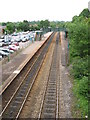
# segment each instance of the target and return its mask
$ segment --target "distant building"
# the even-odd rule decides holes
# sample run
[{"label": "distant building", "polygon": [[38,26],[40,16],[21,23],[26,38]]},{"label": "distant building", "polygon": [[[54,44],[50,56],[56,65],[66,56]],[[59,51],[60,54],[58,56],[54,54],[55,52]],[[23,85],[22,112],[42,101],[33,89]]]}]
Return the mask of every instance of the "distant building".
[{"label": "distant building", "polygon": [[7,26],[1,26],[0,24],[0,36],[4,35],[3,34],[3,32],[6,27]]}]

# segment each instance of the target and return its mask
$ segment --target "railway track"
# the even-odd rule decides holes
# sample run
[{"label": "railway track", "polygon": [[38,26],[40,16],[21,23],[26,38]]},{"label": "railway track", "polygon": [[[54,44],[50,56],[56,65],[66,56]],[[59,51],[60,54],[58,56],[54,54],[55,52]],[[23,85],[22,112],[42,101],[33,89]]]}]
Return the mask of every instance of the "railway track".
[{"label": "railway track", "polygon": [[[16,80],[13,81],[7,89],[3,92],[2,97],[3,104],[2,109],[3,107],[2,114],[1,112],[0,116],[2,116],[2,118],[18,118],[19,115],[22,109],[24,104],[31,89],[39,71],[45,56],[47,52],[51,42],[52,42],[52,37],[53,39],[54,34],[52,34],[48,41],[45,44],[43,48],[41,48],[41,49],[38,54],[37,52],[35,55],[36,56],[32,58],[30,62],[31,63],[28,63],[18,76],[17,75]],[[20,81],[23,77],[23,79],[20,83]],[[5,97],[8,95],[10,97]],[[26,70],[27,72],[27,73],[25,72]],[[17,85],[14,84],[17,83]],[[26,67],[29,66],[28,68]],[[10,96],[9,94],[10,92]]]},{"label": "railway track", "polygon": [[60,51],[59,47],[60,39],[60,34],[58,33],[56,40],[56,44],[54,49],[52,62],[50,70],[50,72],[47,84],[46,89],[44,93],[44,94],[41,106],[39,116],[38,118],[40,119],[45,118],[50,118],[54,119],[58,118],[59,111],[59,107],[58,107],[59,105],[59,101],[58,103],[59,99],[59,92],[58,94],[59,90],[57,89],[59,89],[58,85],[59,77],[59,59],[60,55],[59,57],[60,52],[59,49]]}]

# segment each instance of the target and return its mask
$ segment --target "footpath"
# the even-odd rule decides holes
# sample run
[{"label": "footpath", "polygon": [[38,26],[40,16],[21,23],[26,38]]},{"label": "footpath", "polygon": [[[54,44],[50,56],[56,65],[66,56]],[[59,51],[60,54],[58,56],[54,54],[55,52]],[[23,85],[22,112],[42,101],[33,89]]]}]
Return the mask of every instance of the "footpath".
[{"label": "footpath", "polygon": [[44,33],[43,39],[42,37],[41,41],[35,41],[31,44],[25,49],[20,53],[17,55],[11,60],[7,63],[3,65],[0,65],[0,95],[4,90],[5,88],[6,90],[5,86],[6,88],[7,84],[11,83],[11,82],[19,73],[26,64],[32,57],[43,44],[48,38],[52,33],[53,32],[49,32],[45,34]]}]

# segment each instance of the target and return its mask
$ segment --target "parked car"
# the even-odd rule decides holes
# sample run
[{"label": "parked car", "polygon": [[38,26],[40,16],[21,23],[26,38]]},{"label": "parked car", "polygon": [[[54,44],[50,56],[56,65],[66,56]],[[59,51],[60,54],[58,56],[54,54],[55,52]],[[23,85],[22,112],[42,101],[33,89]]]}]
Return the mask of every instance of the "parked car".
[{"label": "parked car", "polygon": [[15,51],[16,51],[21,47],[14,45],[9,45],[9,49]]},{"label": "parked car", "polygon": [[1,50],[0,50],[0,55],[4,56],[8,56],[10,54],[5,52]]},{"label": "parked car", "polygon": [[4,47],[5,46],[11,45],[11,41],[5,41],[4,43]]},{"label": "parked car", "polygon": [[29,40],[30,38],[29,34],[28,36],[27,34],[26,39]]},{"label": "parked car", "polygon": [[14,40],[12,37],[11,42],[15,42],[15,38]]},{"label": "parked car", "polygon": [[17,42],[21,42],[21,39],[20,38],[16,38],[15,41]]},{"label": "parked car", "polygon": [[27,40],[26,36],[25,38],[24,36],[22,39],[22,42],[26,42]]},{"label": "parked car", "polygon": [[8,53],[13,53],[15,51],[11,50],[7,49],[9,48],[0,48],[0,50],[5,52]]},{"label": "parked car", "polygon": [[0,42],[4,42],[4,39],[0,39]]},{"label": "parked car", "polygon": [[17,36],[17,33],[13,33],[12,36]]},{"label": "parked car", "polygon": [[4,46],[4,42],[0,42],[0,47],[3,47]]},{"label": "parked car", "polygon": [[0,38],[3,39],[4,39],[4,36],[1,36]]}]

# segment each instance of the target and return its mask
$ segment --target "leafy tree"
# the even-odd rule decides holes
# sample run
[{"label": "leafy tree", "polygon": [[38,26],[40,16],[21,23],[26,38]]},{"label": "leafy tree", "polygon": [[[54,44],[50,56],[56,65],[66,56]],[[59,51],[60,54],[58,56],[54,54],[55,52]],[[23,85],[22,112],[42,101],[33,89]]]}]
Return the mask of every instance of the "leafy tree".
[{"label": "leafy tree", "polygon": [[42,19],[40,22],[40,28],[48,28],[50,26],[50,22],[47,20],[43,21]]},{"label": "leafy tree", "polygon": [[30,23],[26,20],[24,20],[23,23],[23,29],[24,31],[28,31],[30,29],[29,24]]},{"label": "leafy tree", "polygon": [[2,22],[2,26],[6,26],[6,23],[4,22]]},{"label": "leafy tree", "polygon": [[50,22],[50,27],[55,28],[56,28],[56,24],[53,20],[53,22]]},{"label": "leafy tree", "polygon": [[85,8],[87,9],[85,9],[81,12],[79,16],[85,16],[83,17],[89,18],[90,17],[90,13],[89,9]]},{"label": "leafy tree", "polygon": [[11,22],[7,22],[6,29],[8,32],[9,33],[13,33],[15,30],[15,24]]},{"label": "leafy tree", "polygon": [[[70,51],[70,60],[73,67],[72,66],[72,71],[74,78],[74,86],[75,84],[74,91],[76,93],[74,93],[77,98],[78,99],[80,100],[79,104],[81,109],[81,113],[82,112],[84,116],[83,117],[88,114],[88,103],[87,105],[88,97],[88,75],[89,77],[88,72],[88,46],[90,45],[89,41],[90,37],[89,31],[90,27],[90,13],[88,9],[84,9],[80,14],[79,16],[75,16],[73,17],[72,22],[69,22],[65,23],[66,28],[67,27],[69,34]],[[85,104],[85,106],[82,105]]]},{"label": "leafy tree", "polygon": [[22,31],[26,31],[30,30],[29,23],[27,20],[22,21],[24,22],[19,22],[17,26],[17,29]]},{"label": "leafy tree", "polygon": [[71,47],[70,45],[71,49],[73,49],[74,53],[71,51],[72,52],[72,56],[75,57],[76,56],[85,57],[88,53],[88,24],[82,23],[81,24],[79,23],[71,25],[73,26],[70,31],[70,38],[72,38],[71,43],[70,41]]}]

